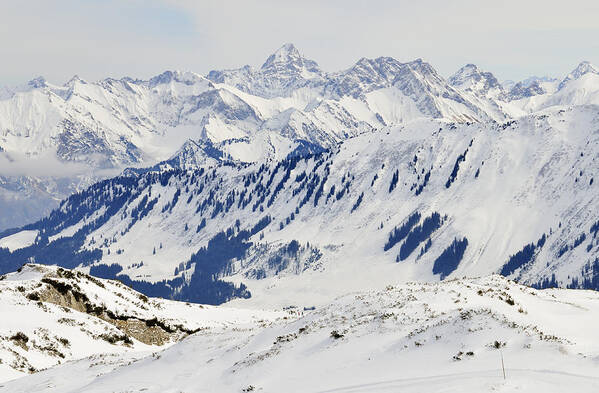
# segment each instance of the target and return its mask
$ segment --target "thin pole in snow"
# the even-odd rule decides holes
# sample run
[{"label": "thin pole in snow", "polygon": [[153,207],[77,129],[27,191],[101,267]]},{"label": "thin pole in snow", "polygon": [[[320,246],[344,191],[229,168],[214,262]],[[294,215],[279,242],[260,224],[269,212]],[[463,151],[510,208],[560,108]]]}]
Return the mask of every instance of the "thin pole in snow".
[{"label": "thin pole in snow", "polygon": [[504,380],[506,380],[506,376],[505,372],[504,361],[501,349],[500,352],[501,360],[503,375]]}]

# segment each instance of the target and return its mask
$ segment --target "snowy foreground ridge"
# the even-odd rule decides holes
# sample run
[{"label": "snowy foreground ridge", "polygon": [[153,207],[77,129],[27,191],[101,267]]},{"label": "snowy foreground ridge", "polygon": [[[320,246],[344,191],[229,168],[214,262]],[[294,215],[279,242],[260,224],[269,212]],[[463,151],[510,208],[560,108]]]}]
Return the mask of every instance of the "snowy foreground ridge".
[{"label": "snowy foreground ridge", "polygon": [[[218,307],[192,306],[154,299],[139,303],[140,295],[121,286],[104,280],[90,282],[88,276],[29,264],[19,273],[9,275],[1,282],[2,320],[11,322],[1,326],[4,382],[0,382],[0,392],[291,392],[520,392],[596,392],[599,388],[598,363],[599,343],[594,337],[599,315],[599,294],[591,291],[557,289],[537,290],[522,286],[496,275],[483,278],[450,280],[433,284],[411,283],[384,286],[378,290],[350,293],[316,309],[297,312],[250,312]],[[102,319],[74,309],[57,307],[52,302],[27,300],[28,293],[44,291],[42,276],[75,285],[90,299],[103,290],[99,284],[116,287],[115,296],[104,299],[105,308],[119,314],[143,318],[148,309],[168,325],[176,323],[192,328],[202,327],[179,342],[162,347],[146,346],[132,338],[130,344],[106,342],[95,333],[116,328]],[[48,359],[57,358],[46,349],[52,346],[69,357],[60,365],[11,381],[10,366],[5,360],[6,352],[41,368],[52,365]],[[8,313],[29,313],[32,318],[6,318]],[[74,321],[58,330],[53,330],[60,318]],[[53,342],[54,333],[69,341],[69,346]],[[28,337],[28,341],[12,338],[19,332]],[[502,356],[505,364],[505,381],[501,365]],[[83,345],[87,352],[78,352]]]},{"label": "snowy foreground ridge", "polygon": [[74,360],[89,357],[101,359],[105,357],[134,359],[147,356],[170,346],[191,334],[202,331],[216,332],[225,329],[249,329],[255,326],[268,323],[283,316],[283,313],[240,310],[177,302],[146,297],[116,281],[97,279],[82,273],[57,267],[28,264],[17,272],[2,276],[0,282],[0,381],[8,380]]}]

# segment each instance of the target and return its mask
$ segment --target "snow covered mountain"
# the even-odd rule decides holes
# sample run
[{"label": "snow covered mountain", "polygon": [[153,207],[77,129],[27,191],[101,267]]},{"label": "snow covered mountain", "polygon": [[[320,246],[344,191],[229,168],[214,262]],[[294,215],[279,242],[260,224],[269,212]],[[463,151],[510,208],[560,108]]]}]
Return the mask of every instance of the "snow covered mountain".
[{"label": "snow covered mountain", "polygon": [[592,74],[599,75],[599,68],[587,61],[583,61],[570,73],[561,81],[558,87],[560,90],[566,86],[570,81],[577,80],[587,74]]},{"label": "snow covered mountain", "polygon": [[222,161],[259,162],[334,148],[339,142],[360,134],[422,118],[432,118],[458,122],[501,122],[556,105],[579,105],[597,102],[596,67],[584,62],[561,82],[557,94],[549,82],[520,83],[506,93],[493,75],[469,64],[447,80],[421,59],[404,63],[388,57],[362,59],[346,70],[329,73],[322,71],[316,62],[305,57],[291,44],[286,44],[270,56],[259,69],[248,65],[236,70],[211,71],[206,77],[191,72],[167,71],[146,81],[131,78],[107,79],[91,83],[76,76],[64,85],[55,85],[39,77],[22,86],[3,88],[0,94],[0,229],[21,225],[38,219],[57,206],[59,200],[102,179],[114,176],[127,168],[163,167],[186,168],[215,165]]},{"label": "snow covered mountain", "polygon": [[[2,203],[0,228],[21,224],[39,217],[74,190],[80,190],[96,181],[116,174],[127,167],[147,167],[169,159],[183,168],[214,163],[215,156],[225,160],[251,162],[282,158],[309,149],[313,151],[334,146],[339,142],[360,133],[422,117],[445,118],[455,121],[502,120],[505,116],[500,113],[488,113],[446,83],[431,66],[420,60],[403,64],[391,58],[363,59],[348,70],[331,74],[324,73],[314,61],[304,58],[292,44],[286,44],[267,59],[259,70],[248,66],[238,70],[212,71],[205,77],[189,72],[168,71],[147,81],[124,78],[119,80],[106,79],[91,84],[76,76],[62,86],[54,85],[41,78],[30,81],[27,85],[3,90],[0,100],[0,196]],[[13,188],[22,188],[24,192],[14,194]],[[32,183],[39,184],[39,190],[32,187]],[[46,209],[36,208],[45,203]]]},{"label": "snow covered mountain", "polygon": [[[192,391],[197,392],[373,392],[420,392],[424,391],[465,392],[505,392],[538,391],[550,393],[567,391],[594,392],[599,388],[596,360],[599,350],[595,336],[596,321],[599,317],[599,297],[596,292],[558,289],[540,291],[517,285],[499,276],[475,279],[462,279],[426,285],[419,283],[396,284],[391,281],[376,290],[351,293],[311,310],[304,310],[280,319],[265,318],[264,324],[227,324],[221,329],[203,330],[164,350],[138,355],[98,355],[71,362],[22,378],[0,384],[0,392],[132,392]],[[200,319],[208,311],[188,307],[187,317]],[[505,380],[501,364],[505,366]]]},{"label": "snow covered mountain", "polygon": [[554,108],[502,124],[488,123],[459,124],[440,120],[420,120],[351,138],[332,151],[256,164],[222,164],[211,169],[155,171],[103,181],[63,201],[58,209],[42,221],[0,235],[0,259],[3,272],[12,271],[27,261],[81,268],[101,277],[116,278],[148,295],[214,304],[241,298],[246,303],[260,303],[273,297],[282,304],[302,296],[308,286],[325,298],[379,284],[386,279],[435,281],[439,279],[500,273],[528,285],[597,288],[599,248],[597,175],[599,114],[598,106],[579,106],[567,109]]},{"label": "snow covered mountain", "polygon": [[271,55],[259,69],[247,65],[239,69],[219,71],[215,70],[208,73],[207,78],[216,83],[232,86],[246,93],[265,98],[286,97],[291,96],[294,91],[307,87],[322,85],[325,80],[325,74],[315,61],[303,57],[294,45],[289,43],[284,45]]},{"label": "snow covered mountain", "polygon": [[99,362],[114,361],[121,364],[145,357],[170,346],[191,334],[210,331],[213,335],[231,327],[249,329],[287,315],[285,313],[239,310],[173,302],[161,299],[152,299],[130,289],[119,282],[99,279],[77,272],[52,266],[30,265],[0,278],[0,316],[3,322],[0,328],[0,383],[77,359],[86,358]]},{"label": "snow covered mountain", "polygon": [[483,71],[473,64],[468,64],[463,67],[455,74],[448,79],[449,84],[462,90],[469,92],[471,92],[476,95],[489,98],[499,98],[505,93],[503,87],[492,73]]},{"label": "snow covered mountain", "polygon": [[557,90],[559,82],[558,79],[549,77],[538,77],[534,76],[518,82],[503,83],[504,89],[508,90],[507,100],[511,101],[543,94],[553,93]]},{"label": "snow covered mountain", "polygon": [[538,79],[530,81],[528,84],[523,82],[516,84],[509,93],[510,105],[505,109],[515,116],[529,113],[533,113],[546,108],[553,107],[567,107],[581,105],[595,105],[599,104],[599,69],[588,62],[582,62],[560,82],[556,80],[546,80]]}]

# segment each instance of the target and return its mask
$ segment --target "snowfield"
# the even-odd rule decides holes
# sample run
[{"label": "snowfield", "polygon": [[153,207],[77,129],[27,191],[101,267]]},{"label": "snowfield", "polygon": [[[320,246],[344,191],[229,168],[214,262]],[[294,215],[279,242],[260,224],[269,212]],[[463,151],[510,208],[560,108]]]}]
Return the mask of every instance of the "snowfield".
[{"label": "snowfield", "polygon": [[[219,330],[203,330],[166,349],[134,357],[130,354],[95,355],[1,384],[1,392],[243,392],[252,391],[275,392],[420,392],[424,391],[469,392],[565,391],[594,392],[599,388],[598,364],[599,344],[594,338],[596,325],[599,320],[599,294],[594,292],[556,289],[539,291],[515,284],[498,275],[483,278],[451,280],[433,284],[410,283],[388,286],[382,290],[351,293],[336,299],[327,305],[251,329],[242,328],[233,323]],[[192,319],[202,310],[194,307],[185,315]],[[502,356],[505,364],[505,381],[501,365]],[[77,378],[67,377],[76,373]]]},{"label": "snowfield", "polygon": [[29,246],[34,243],[36,237],[39,231],[33,230],[24,230],[16,233],[0,239],[0,247],[5,248],[11,251],[23,248]]}]

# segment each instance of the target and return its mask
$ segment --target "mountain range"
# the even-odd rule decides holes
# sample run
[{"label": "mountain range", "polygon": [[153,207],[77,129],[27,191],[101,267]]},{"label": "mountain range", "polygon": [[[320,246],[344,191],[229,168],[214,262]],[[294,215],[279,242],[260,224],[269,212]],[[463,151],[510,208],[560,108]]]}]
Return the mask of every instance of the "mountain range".
[{"label": "mountain range", "polygon": [[208,169],[154,169],[104,180],[63,200],[57,209],[38,222],[0,234],[0,256],[2,272],[14,271],[26,261],[80,269],[104,278],[116,278],[147,295],[213,304],[241,299],[245,302],[276,301],[278,306],[301,297],[306,286],[318,288],[324,299],[356,289],[382,285],[381,280],[431,280],[498,273],[536,287],[552,286],[598,288],[599,216],[593,207],[597,205],[597,161],[599,157],[599,112],[595,106],[577,106],[569,108],[551,108],[504,123],[457,123],[434,119],[422,119],[352,137],[334,148],[321,152],[258,163],[224,163]]},{"label": "mountain range", "polygon": [[[0,233],[1,272],[11,272],[27,261],[76,268],[107,278],[118,278],[147,295],[216,304],[240,298],[258,302],[278,287],[264,282],[290,281],[275,298],[282,303],[290,289],[318,279],[325,283],[337,274],[351,274],[370,259],[371,285],[380,285],[378,277],[421,280],[499,273],[530,285],[598,288],[597,259],[599,218],[594,214],[597,147],[599,76],[595,67],[585,61],[561,81],[537,77],[505,87],[491,74],[470,63],[446,80],[421,59],[403,64],[391,58],[362,59],[346,71],[326,73],[289,43],[270,56],[262,66],[211,72],[205,77],[192,73],[166,72],[145,82],[128,78],[88,83],[76,77],[63,86],[51,85],[41,78],[3,93],[0,109],[1,150],[7,164],[2,180],[7,223],[23,204],[39,215],[64,193],[69,193],[46,218]],[[347,276],[337,293],[365,285]],[[25,175],[28,166],[47,173]]]},{"label": "mountain range", "polygon": [[0,88],[0,229],[26,224],[47,215],[63,198],[100,180],[120,174],[128,168],[135,170],[151,167],[187,169],[212,166],[224,161],[242,163],[260,162],[322,151],[356,135],[403,124],[412,120],[426,118],[462,123],[493,122],[501,123],[551,106],[594,104],[597,100],[597,68],[585,61],[561,81],[545,78],[533,78],[506,88],[491,73],[482,71],[474,65],[467,65],[446,80],[427,63],[420,60],[403,63],[391,58],[362,59],[346,70],[330,73],[324,72],[314,60],[307,59],[291,44],[286,44],[270,56],[260,68],[245,66],[240,69],[213,71],[204,76],[190,72],[168,71],[147,80],[127,78],[87,82],[76,76],[64,85],[55,85],[40,77],[21,86]]}]

